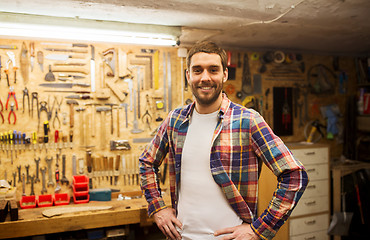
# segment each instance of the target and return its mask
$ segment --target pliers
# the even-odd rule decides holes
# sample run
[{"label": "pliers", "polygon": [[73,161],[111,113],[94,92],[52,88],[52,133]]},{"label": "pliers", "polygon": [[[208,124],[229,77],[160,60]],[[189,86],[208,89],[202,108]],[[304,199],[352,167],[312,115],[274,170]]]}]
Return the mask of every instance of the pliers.
[{"label": "pliers", "polygon": [[7,62],[6,63],[6,68],[5,72],[7,77],[8,87],[9,85],[9,65],[11,61],[13,65],[14,77],[14,83],[16,83],[16,70],[19,68],[16,66],[15,55],[13,52],[7,52],[7,54],[9,58]]},{"label": "pliers", "polygon": [[26,86],[25,89],[23,91],[23,112],[24,114],[25,106],[25,97],[27,97],[28,104],[29,116],[31,112],[30,111],[30,105],[29,92]]},{"label": "pliers", "polygon": [[16,123],[16,115],[14,111],[14,103],[11,103],[10,106],[10,111],[8,117],[8,121],[10,125],[11,123],[10,119],[12,114],[14,117],[13,125],[14,124]]},{"label": "pliers", "polygon": [[14,87],[10,87],[9,90],[11,91],[9,91],[5,109],[8,110],[9,99],[10,99],[12,95],[13,97],[15,102],[16,110],[18,110],[18,104],[16,98],[15,92],[14,91]]},{"label": "pliers", "polygon": [[2,124],[4,124],[4,120],[5,122],[4,117],[2,113],[3,109],[4,109],[1,99],[0,100],[0,107],[1,105],[0,115],[2,119]]},{"label": "pliers", "polygon": [[56,109],[55,112],[55,116],[53,122],[53,128],[56,129],[55,126],[55,122],[57,119],[58,122],[58,126],[59,124],[58,128],[60,128],[61,124],[60,120],[58,116],[58,109]]}]

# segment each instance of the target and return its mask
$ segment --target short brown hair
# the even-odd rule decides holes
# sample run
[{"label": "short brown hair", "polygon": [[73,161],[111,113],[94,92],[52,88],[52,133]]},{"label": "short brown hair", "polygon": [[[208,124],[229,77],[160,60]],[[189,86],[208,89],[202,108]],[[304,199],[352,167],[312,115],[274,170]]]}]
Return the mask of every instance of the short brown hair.
[{"label": "short brown hair", "polygon": [[207,41],[201,41],[196,43],[189,51],[186,60],[188,70],[189,69],[192,56],[197,53],[201,52],[208,53],[215,53],[219,55],[220,56],[223,69],[223,71],[225,71],[227,67],[227,55],[224,49],[220,48],[216,43],[209,41],[205,40]]}]

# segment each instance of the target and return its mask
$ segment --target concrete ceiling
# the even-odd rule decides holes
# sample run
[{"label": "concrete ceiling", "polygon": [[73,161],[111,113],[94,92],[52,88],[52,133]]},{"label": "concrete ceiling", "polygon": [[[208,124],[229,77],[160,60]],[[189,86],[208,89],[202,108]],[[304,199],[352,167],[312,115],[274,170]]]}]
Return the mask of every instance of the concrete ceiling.
[{"label": "concrete ceiling", "polygon": [[227,48],[257,50],[278,49],[288,51],[295,51],[343,55],[365,55],[370,53],[370,0],[364,0],[227,0],[126,0],[60,0],[56,1],[44,0],[0,0],[0,8],[2,12],[19,13],[111,21],[176,26],[182,26],[182,34],[180,38],[180,46],[186,46],[202,39],[207,39],[215,41]]}]

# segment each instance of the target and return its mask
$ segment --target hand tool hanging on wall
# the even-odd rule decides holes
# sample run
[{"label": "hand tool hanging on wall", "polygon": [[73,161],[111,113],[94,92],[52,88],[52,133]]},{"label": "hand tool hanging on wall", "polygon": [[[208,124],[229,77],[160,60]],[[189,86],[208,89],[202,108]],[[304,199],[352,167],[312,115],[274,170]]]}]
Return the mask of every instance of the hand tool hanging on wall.
[{"label": "hand tool hanging on wall", "polygon": [[33,72],[34,65],[35,53],[34,42],[30,42],[29,46],[30,50],[30,64],[31,72]]},{"label": "hand tool hanging on wall", "polygon": [[[134,112],[133,129],[132,128],[131,133],[136,134],[143,132],[143,130],[141,129],[139,129],[137,117],[137,105],[135,100],[134,103]],[[134,96],[134,100],[137,97],[136,90],[134,90],[133,94]]]},{"label": "hand tool hanging on wall", "polygon": [[25,89],[23,91],[23,112],[24,114],[25,106],[25,98],[27,98],[28,106],[29,116],[31,115],[30,102],[29,96],[29,92],[26,86]]},{"label": "hand tool hanging on wall", "polygon": [[27,85],[27,84],[29,80],[29,65],[30,65],[28,57],[28,51],[25,42],[23,42],[21,51],[20,56],[20,69],[24,84]]},{"label": "hand tool hanging on wall", "polygon": [[65,171],[66,169],[66,156],[64,153],[62,156],[62,176],[61,183],[63,186],[65,182],[67,186],[68,184],[69,186],[69,182],[67,178],[66,177]]},{"label": "hand tool hanging on wall", "polygon": [[8,83],[8,87],[9,85],[9,76],[8,78],[9,72],[9,65],[11,62],[13,66],[14,78],[14,83],[16,83],[16,72],[18,68],[16,62],[15,58],[15,54],[12,52],[7,52],[7,54],[9,58],[7,62],[7,67],[6,71]]},{"label": "hand tool hanging on wall", "polygon": [[49,60],[66,61],[69,59],[73,58],[74,59],[84,59],[84,56],[78,55],[61,54],[49,54],[44,57],[44,58]]},{"label": "hand tool hanging on wall", "polygon": [[117,106],[119,104],[107,103],[104,105],[109,106],[110,106],[111,120],[111,134],[113,134],[114,127],[113,126],[113,106]]},{"label": "hand tool hanging on wall", "polygon": [[90,45],[91,49],[91,53],[90,68],[91,87],[91,92],[95,93],[94,92],[96,91],[95,80],[95,58],[94,60],[95,56],[95,47],[92,45]]},{"label": "hand tool hanging on wall", "polygon": [[32,109],[31,107],[32,115],[33,118],[33,106],[34,100],[36,101],[36,105],[38,116],[38,118],[40,118],[39,107],[38,109],[39,104],[38,99],[38,93],[36,92],[32,92],[32,107],[31,105]]},{"label": "hand tool hanging on wall", "polygon": [[91,84],[81,83],[43,83],[38,85],[42,87],[57,88],[71,88],[75,86],[82,87],[89,87],[90,85]]},{"label": "hand tool hanging on wall", "polygon": [[43,68],[44,56],[42,51],[38,51],[37,54],[37,58],[38,64],[40,68],[41,72],[43,72]]},{"label": "hand tool hanging on wall", "polygon": [[15,50],[17,49],[17,46],[15,45],[0,45],[0,49],[4,49]]},{"label": "hand tool hanging on wall", "polygon": [[100,141],[101,145],[101,149],[104,150],[106,145],[106,138],[105,133],[106,129],[105,122],[105,112],[110,111],[110,108],[108,107],[96,107],[96,111],[101,114],[100,132],[101,136]]},{"label": "hand tool hanging on wall", "polygon": [[54,191],[56,193],[60,192],[61,191],[61,187],[59,183],[60,178],[59,167],[59,154],[56,154],[56,168],[55,173],[56,187]]},{"label": "hand tool hanging on wall", "polygon": [[49,70],[47,74],[46,74],[44,79],[46,80],[44,81],[48,81],[50,82],[55,81],[55,77],[51,69],[51,65],[49,65]]},{"label": "hand tool hanging on wall", "polygon": [[111,49],[108,49],[101,54],[103,62],[107,64],[111,70],[111,72],[107,73],[107,77],[108,76],[114,77],[115,76],[115,72],[116,56],[116,52],[114,48],[109,48]]},{"label": "hand tool hanging on wall", "polygon": [[123,103],[119,105],[122,106],[123,106],[125,110],[125,125],[127,129],[128,127],[128,104],[127,103]]},{"label": "hand tool hanging on wall", "polygon": [[54,52],[64,52],[79,53],[87,53],[88,51],[84,49],[73,49],[57,48],[44,48],[44,50]]},{"label": "hand tool hanging on wall", "polygon": [[10,87],[9,89],[8,96],[6,104],[6,111],[8,108],[8,106],[10,98],[13,97],[16,108],[17,111],[18,109],[18,105],[16,97],[14,90],[14,87]]},{"label": "hand tool hanging on wall", "polygon": [[67,100],[66,102],[70,107],[70,128],[73,128],[74,126],[74,105],[79,105],[79,103],[75,100]]},{"label": "hand tool hanging on wall", "polygon": [[2,119],[2,124],[4,124],[4,122],[5,122],[3,113],[2,113],[4,109],[3,103],[2,102],[0,98],[0,108],[1,106],[0,112],[0,116]]},{"label": "hand tool hanging on wall", "polygon": [[11,117],[13,114],[13,124],[16,124],[16,115],[14,109],[14,103],[11,103],[10,107],[10,111],[8,117],[8,123],[11,124]]},{"label": "hand tool hanging on wall", "polygon": [[[145,66],[145,80],[146,78],[145,84],[142,85],[142,89],[148,90],[153,88],[153,60],[151,55],[137,55],[134,57],[139,58],[146,59],[150,60],[147,62],[143,62]],[[131,65],[132,63],[132,61],[131,60]],[[133,65],[137,65],[135,64],[133,64]]]},{"label": "hand tool hanging on wall", "polygon": [[80,138],[80,144],[81,146],[85,146],[85,141],[84,124],[84,111],[87,109],[83,108],[77,108],[76,111],[80,113],[80,134],[79,132]]}]

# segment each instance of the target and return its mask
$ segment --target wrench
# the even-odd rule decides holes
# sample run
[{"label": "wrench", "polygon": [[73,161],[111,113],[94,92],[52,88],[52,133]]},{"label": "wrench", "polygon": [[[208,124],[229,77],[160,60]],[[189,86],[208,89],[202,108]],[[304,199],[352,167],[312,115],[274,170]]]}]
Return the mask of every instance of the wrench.
[{"label": "wrench", "polygon": [[48,170],[49,180],[47,184],[48,188],[50,186],[54,186],[54,184],[52,174],[52,163],[53,157],[49,158],[46,158],[46,161],[48,166]]},{"label": "wrench", "polygon": [[62,171],[62,175],[63,175],[61,180],[62,186],[65,182],[67,186],[68,184],[69,186],[69,182],[65,175],[65,169],[66,169],[65,165],[66,159],[66,155],[62,155],[62,167],[63,167]]},{"label": "wrench", "polygon": [[13,187],[16,187],[16,179],[17,173],[15,172],[13,172],[12,176],[13,174]]},{"label": "wrench", "polygon": [[18,173],[18,182],[22,182],[21,177],[21,165],[19,165],[18,167],[17,165]]},{"label": "wrench", "polygon": [[22,177],[23,180],[22,185],[22,192],[23,190],[22,196],[26,196],[25,191],[25,175],[23,172]]},{"label": "wrench", "polygon": [[[30,165],[27,165],[25,166],[26,170],[27,182],[25,183],[29,184],[30,182],[29,175],[29,171]],[[24,178],[23,181],[25,180]]]},{"label": "wrench", "polygon": [[31,185],[31,191],[30,195],[32,196],[35,195],[34,190],[34,184],[35,180],[34,182],[35,176],[36,175],[32,175],[31,177],[30,175]]},{"label": "wrench", "polygon": [[39,166],[40,158],[36,159],[36,157],[34,160],[36,164],[36,177],[35,182],[40,182],[39,173]]},{"label": "wrench", "polygon": [[40,170],[42,174],[42,187],[41,194],[43,194],[47,192],[46,185],[45,175],[46,171],[46,167],[42,167],[44,168],[40,168]]}]

